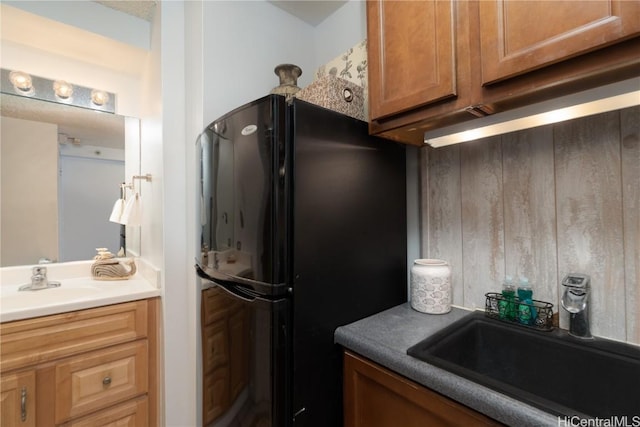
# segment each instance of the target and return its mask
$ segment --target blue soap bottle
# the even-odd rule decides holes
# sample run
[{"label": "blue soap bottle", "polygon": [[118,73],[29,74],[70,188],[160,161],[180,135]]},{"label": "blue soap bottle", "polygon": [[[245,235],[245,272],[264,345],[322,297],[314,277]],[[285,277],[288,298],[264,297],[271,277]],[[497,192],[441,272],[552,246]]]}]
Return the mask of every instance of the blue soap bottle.
[{"label": "blue soap bottle", "polygon": [[534,324],[538,313],[533,305],[533,300],[532,296],[533,292],[528,279],[524,276],[520,278],[517,294],[519,303],[517,309],[517,314],[516,314],[518,322],[522,324],[529,325]]}]

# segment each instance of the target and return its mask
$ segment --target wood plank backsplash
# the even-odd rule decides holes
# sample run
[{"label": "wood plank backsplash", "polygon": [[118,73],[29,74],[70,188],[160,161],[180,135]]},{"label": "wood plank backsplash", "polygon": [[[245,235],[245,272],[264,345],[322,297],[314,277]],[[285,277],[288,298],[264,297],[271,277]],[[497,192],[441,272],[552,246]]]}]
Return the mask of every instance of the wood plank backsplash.
[{"label": "wood plank backsplash", "polygon": [[568,317],[559,304],[562,293],[560,282],[567,273],[585,273],[591,276],[591,316],[592,332],[597,335],[640,344],[640,106],[438,149],[427,147],[420,150],[422,257],[446,259],[452,264],[453,304],[472,308],[484,306],[484,293],[499,290],[505,275],[528,277],[533,284],[534,298],[551,302],[560,313],[561,327],[568,328]]}]

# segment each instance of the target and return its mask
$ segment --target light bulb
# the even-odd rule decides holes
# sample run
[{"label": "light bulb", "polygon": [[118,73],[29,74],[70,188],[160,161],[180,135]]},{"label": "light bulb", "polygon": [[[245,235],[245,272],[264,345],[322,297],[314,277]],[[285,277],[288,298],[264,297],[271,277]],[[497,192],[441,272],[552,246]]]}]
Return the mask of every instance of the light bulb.
[{"label": "light bulb", "polygon": [[73,93],[73,86],[67,82],[60,80],[56,80],[53,84],[53,88],[56,96],[62,99],[66,99],[70,98]]},{"label": "light bulb", "polygon": [[107,92],[95,89],[93,89],[91,93],[91,98],[92,102],[96,105],[101,106],[105,104],[109,101],[109,95]]},{"label": "light bulb", "polygon": [[14,87],[14,88],[23,92],[29,92],[33,88],[31,76],[25,72],[19,71],[12,71],[9,75],[10,81]]}]

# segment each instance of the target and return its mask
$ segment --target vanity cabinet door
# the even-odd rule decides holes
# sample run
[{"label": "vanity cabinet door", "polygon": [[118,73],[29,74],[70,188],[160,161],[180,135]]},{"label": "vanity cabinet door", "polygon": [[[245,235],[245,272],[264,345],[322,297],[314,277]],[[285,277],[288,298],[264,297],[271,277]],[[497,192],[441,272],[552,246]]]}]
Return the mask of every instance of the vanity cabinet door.
[{"label": "vanity cabinet door", "polygon": [[509,78],[601,48],[640,34],[640,2],[623,0],[577,1],[568,0],[518,1],[492,0],[479,2],[481,54],[482,60],[482,83],[488,84]]},{"label": "vanity cabinet door", "polygon": [[35,400],[36,396],[36,374],[35,370],[29,370],[27,371],[2,375],[0,382],[0,425],[3,427],[36,427],[36,404]]},{"label": "vanity cabinet door", "polygon": [[344,427],[393,427],[398,426],[409,427],[440,426],[500,426],[501,424],[473,410],[390,371],[368,360],[346,351],[344,357]]}]

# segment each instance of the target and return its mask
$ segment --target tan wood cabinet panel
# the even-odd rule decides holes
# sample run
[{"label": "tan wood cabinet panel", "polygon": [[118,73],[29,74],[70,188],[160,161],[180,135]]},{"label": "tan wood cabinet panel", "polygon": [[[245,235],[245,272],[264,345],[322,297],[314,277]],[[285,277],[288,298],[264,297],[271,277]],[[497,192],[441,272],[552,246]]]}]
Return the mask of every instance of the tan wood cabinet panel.
[{"label": "tan wood cabinet panel", "polygon": [[204,327],[203,340],[203,371],[207,373],[228,363],[229,359],[229,341],[227,323],[226,319],[224,318]]},{"label": "tan wood cabinet panel", "polygon": [[480,31],[483,84],[491,83],[531,71],[620,41],[633,36],[640,34],[640,1],[614,0],[588,1],[577,2],[570,0],[518,1],[492,0],[479,2],[480,18]]},{"label": "tan wood cabinet panel", "polygon": [[6,371],[24,366],[34,365],[74,354],[136,339],[147,336],[147,300],[133,302],[55,315],[4,323],[0,324],[0,370]]},{"label": "tan wood cabinet panel", "polygon": [[216,287],[206,289],[202,294],[202,320],[204,325],[208,325],[221,318],[226,316],[227,311],[230,298],[226,296],[223,290]]},{"label": "tan wood cabinet panel", "polygon": [[203,424],[207,425],[223,414],[228,409],[230,404],[229,397],[229,371],[227,366],[216,370],[204,377],[203,382]]},{"label": "tan wood cabinet panel", "polygon": [[230,400],[234,401],[247,384],[249,376],[249,352],[247,340],[249,324],[248,313],[246,309],[238,309],[229,317],[230,355],[230,363],[229,367],[230,373]]},{"label": "tan wood cabinet panel", "polygon": [[0,382],[0,425],[4,427],[36,427],[36,374],[34,369],[27,371],[2,375]]},{"label": "tan wood cabinet panel", "polygon": [[202,325],[203,383],[203,424],[207,425],[226,412],[231,405],[249,382],[249,352],[247,338],[249,334],[249,313],[247,307],[235,301],[219,288],[208,288],[202,292]]},{"label": "tan wood cabinet panel", "polygon": [[390,427],[401,426],[405,427],[478,426],[497,426],[501,424],[467,407],[411,381],[353,353],[345,352],[344,359],[344,407],[345,427]]},{"label": "tan wood cabinet panel", "polygon": [[56,367],[56,401],[55,410],[57,423],[104,408],[109,405],[146,393],[148,389],[148,375],[147,368],[148,352],[146,340],[140,340],[135,342],[112,347],[86,354],[58,363]]},{"label": "tan wood cabinet panel", "polygon": [[129,401],[71,422],[64,424],[63,427],[138,427],[149,426],[148,413],[148,399],[144,397],[136,400]]},{"label": "tan wood cabinet panel", "polygon": [[433,1],[367,1],[367,21],[375,25],[368,25],[368,46],[370,85],[369,90],[371,119],[377,119],[456,95],[454,39],[454,9],[452,1]]}]

